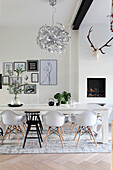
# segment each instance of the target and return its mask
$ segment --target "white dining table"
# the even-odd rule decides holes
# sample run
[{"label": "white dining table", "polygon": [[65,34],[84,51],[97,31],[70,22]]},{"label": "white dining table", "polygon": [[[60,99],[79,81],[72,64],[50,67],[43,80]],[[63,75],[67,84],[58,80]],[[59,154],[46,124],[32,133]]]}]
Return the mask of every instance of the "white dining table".
[{"label": "white dining table", "polygon": [[7,105],[0,105],[0,111],[1,113],[4,109],[5,110],[9,109],[17,112],[22,114],[25,113],[23,112],[27,110],[31,111],[29,110],[36,111],[40,111],[40,114],[43,114],[44,111],[50,111],[54,110],[55,111],[59,111],[63,113],[64,114],[70,114],[75,113],[73,114],[78,114],[86,110],[93,110],[97,113],[100,113],[102,116],[102,142],[104,143],[108,143],[108,122],[109,112],[109,108],[105,107],[106,106],[101,106],[97,104],[69,104],[57,106],[49,106],[45,104],[24,104],[23,106],[19,107],[10,107]]}]

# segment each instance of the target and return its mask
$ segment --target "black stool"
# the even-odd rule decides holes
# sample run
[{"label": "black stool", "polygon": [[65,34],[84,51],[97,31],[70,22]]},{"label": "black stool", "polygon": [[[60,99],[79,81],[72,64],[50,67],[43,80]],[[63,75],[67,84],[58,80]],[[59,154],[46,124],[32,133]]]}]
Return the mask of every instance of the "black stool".
[{"label": "black stool", "polygon": [[[26,115],[26,122],[28,126],[27,129],[23,145],[23,149],[24,148],[26,141],[27,137],[28,139],[34,138],[32,139],[37,138],[38,138],[39,142],[40,148],[42,147],[41,144],[41,140],[43,142],[42,136],[41,135],[43,128],[40,118],[40,114],[39,116],[40,111],[25,111]],[[28,137],[27,136],[29,132],[30,131],[36,131],[37,132],[37,136],[39,137]],[[32,127],[36,127],[36,130],[30,128]]]},{"label": "black stool", "polygon": [[3,130],[0,126],[0,136],[3,136]]}]

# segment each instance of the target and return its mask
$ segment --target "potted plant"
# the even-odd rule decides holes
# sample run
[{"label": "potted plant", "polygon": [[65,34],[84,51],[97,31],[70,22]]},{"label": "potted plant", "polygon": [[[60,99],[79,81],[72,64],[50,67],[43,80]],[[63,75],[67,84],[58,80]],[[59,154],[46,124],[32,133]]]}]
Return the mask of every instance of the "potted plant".
[{"label": "potted plant", "polygon": [[22,68],[18,68],[15,70],[16,74],[16,80],[13,81],[14,76],[13,78],[14,73],[9,70],[8,71],[9,77],[12,78],[12,83],[8,82],[10,83],[3,83],[3,85],[7,85],[8,86],[7,90],[12,90],[12,91],[14,94],[14,100],[10,103],[13,105],[20,105],[21,104],[17,96],[17,95],[23,91],[22,86],[24,86],[29,83],[20,84],[19,80],[20,76],[21,73],[25,71],[22,70]]},{"label": "potted plant", "polygon": [[62,99],[61,104],[66,104],[69,100],[71,97],[71,93],[69,93],[65,91],[63,91],[62,94]]},{"label": "potted plant", "polygon": [[55,104],[58,106],[59,106],[61,102],[62,98],[62,94],[60,93],[56,93],[54,96],[55,100],[56,98],[58,103]]}]

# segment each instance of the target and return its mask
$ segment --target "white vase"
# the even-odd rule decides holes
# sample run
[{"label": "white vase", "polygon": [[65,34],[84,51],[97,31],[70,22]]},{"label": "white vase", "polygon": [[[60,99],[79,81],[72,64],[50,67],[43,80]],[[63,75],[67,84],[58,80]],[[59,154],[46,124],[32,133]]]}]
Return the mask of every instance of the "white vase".
[{"label": "white vase", "polygon": [[15,98],[11,101],[11,105],[20,105],[21,103],[18,97],[16,98]]}]

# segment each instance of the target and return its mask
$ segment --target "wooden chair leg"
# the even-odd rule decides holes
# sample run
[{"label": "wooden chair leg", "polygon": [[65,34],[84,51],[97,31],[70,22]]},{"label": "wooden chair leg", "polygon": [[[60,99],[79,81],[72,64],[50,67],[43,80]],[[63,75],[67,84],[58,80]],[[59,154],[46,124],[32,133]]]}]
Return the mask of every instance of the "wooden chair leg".
[{"label": "wooden chair leg", "polygon": [[50,131],[50,127],[49,127],[44,141],[43,146],[44,147],[48,136]]},{"label": "wooden chair leg", "polygon": [[[60,131],[59,131],[63,141],[64,141],[64,139]],[[59,130],[60,130],[60,129],[59,128]],[[59,135],[59,137],[60,137],[60,136]]]},{"label": "wooden chair leg", "polygon": [[76,137],[80,129],[80,126],[79,126],[77,131],[73,140],[75,140]]},{"label": "wooden chair leg", "polygon": [[24,132],[26,133],[26,130],[25,123],[23,123]]},{"label": "wooden chair leg", "polygon": [[20,143],[18,133],[17,126],[16,128],[16,132],[18,141],[18,145],[20,145]]},{"label": "wooden chair leg", "polygon": [[90,129],[88,127],[88,132],[90,136],[91,141],[92,139]]},{"label": "wooden chair leg", "polygon": [[58,131],[60,138],[62,146],[63,147],[64,147],[61,134],[60,129],[58,127]]},{"label": "wooden chair leg", "polygon": [[61,129],[62,133],[64,136],[64,132],[62,126]]},{"label": "wooden chair leg", "polygon": [[73,127],[71,133],[72,134],[73,134],[74,126],[75,128],[75,124],[74,122]]},{"label": "wooden chair leg", "polygon": [[92,132],[91,128],[89,128],[94,141],[94,142],[96,145],[97,147],[97,143]]},{"label": "wooden chair leg", "polygon": [[[14,129],[13,127],[10,127],[10,132],[9,132],[8,140],[10,138],[10,136],[13,129]],[[11,128],[13,128],[12,130]]]},{"label": "wooden chair leg", "polygon": [[25,138],[25,137],[22,130],[20,126],[18,126],[20,130],[21,134],[22,132],[23,138]]},{"label": "wooden chair leg", "polygon": [[7,127],[6,131],[1,142],[2,145],[3,143],[3,142],[5,138],[5,137],[7,134],[9,127]]},{"label": "wooden chair leg", "polygon": [[72,122],[69,128],[70,131],[71,128],[73,123]]},{"label": "wooden chair leg", "polygon": [[79,142],[82,131],[82,128],[79,135],[79,137],[77,143],[77,148],[79,143]]}]

